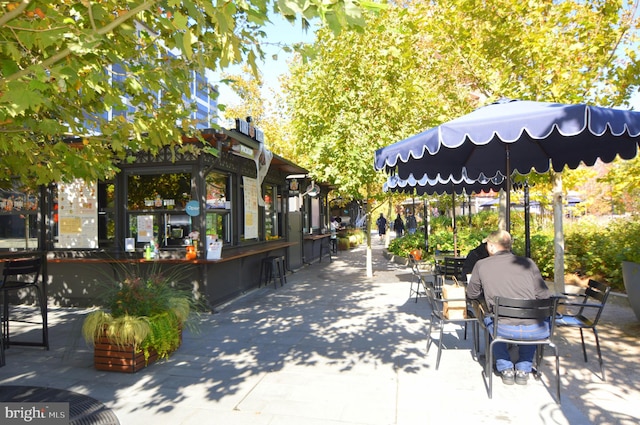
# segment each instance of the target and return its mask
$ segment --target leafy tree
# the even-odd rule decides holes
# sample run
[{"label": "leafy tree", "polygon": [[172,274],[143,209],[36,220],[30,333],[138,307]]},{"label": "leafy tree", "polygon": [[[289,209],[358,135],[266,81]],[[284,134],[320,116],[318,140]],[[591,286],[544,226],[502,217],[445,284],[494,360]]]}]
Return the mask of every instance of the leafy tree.
[{"label": "leafy tree", "polygon": [[631,211],[640,211],[640,181],[637,177],[640,172],[640,158],[636,156],[633,160],[625,161],[618,160],[614,162],[608,173],[597,180],[609,189],[608,197],[612,205],[610,205],[611,212],[620,214]]},{"label": "leafy tree", "polygon": [[627,3],[613,0],[545,2],[523,2],[515,0],[494,0],[480,4],[474,0],[453,0],[449,2],[402,1],[376,17],[369,17],[364,32],[325,36],[322,31],[318,33],[317,55],[310,64],[294,68],[292,82],[289,86],[292,96],[292,109],[298,137],[298,149],[310,156],[309,168],[322,177],[333,180],[342,190],[355,195],[379,182],[369,174],[374,150],[468,112],[482,103],[502,97],[563,102],[588,102],[604,106],[625,105],[637,85],[638,65],[635,40],[637,33],[632,11]]},{"label": "leafy tree", "polygon": [[254,125],[262,129],[265,112],[265,103],[261,94],[261,90],[263,85],[260,72],[256,77],[250,70],[246,64],[240,74],[232,74],[224,73],[222,77],[227,83],[232,90],[240,99],[241,103],[237,105],[229,104],[225,105],[224,110],[225,117],[229,119],[251,117]]},{"label": "leafy tree", "polygon": [[[41,184],[76,177],[96,179],[111,175],[117,171],[117,161],[127,161],[129,151],[154,151],[164,145],[179,146],[183,135],[196,135],[194,122],[187,118],[193,106],[183,101],[183,95],[189,95],[192,89],[187,85],[195,71],[204,75],[207,68],[215,70],[246,61],[256,72],[256,59],[262,57],[263,27],[271,10],[290,19],[301,15],[304,24],[318,16],[335,32],[347,25],[361,25],[360,7],[369,5],[367,1],[277,0],[219,1],[203,0],[61,0],[54,2],[39,0],[21,0],[1,3],[0,30],[0,165],[5,185],[9,176],[19,176],[24,182]],[[112,110],[117,116],[112,121],[107,118]],[[77,137],[72,144],[69,137]]]},{"label": "leafy tree", "polygon": [[[336,35],[324,28],[317,31],[313,60],[292,67],[292,77],[282,86],[287,93],[295,138],[295,157],[319,179],[335,185],[339,193],[346,197],[367,201],[367,208],[371,209],[375,197],[380,191],[384,177],[373,171],[372,160],[375,150],[398,140],[418,130],[435,124],[435,118],[443,115],[442,105],[450,105],[444,97],[466,96],[463,89],[454,96],[449,91],[439,90],[441,77],[428,72],[429,57],[416,53],[415,46],[424,42],[416,26],[416,16],[400,8],[389,8],[377,14],[368,14],[366,30],[362,32],[349,31]],[[367,275],[371,274],[370,261],[367,261]],[[366,214],[372,218],[370,209]]]},{"label": "leafy tree", "polygon": [[265,143],[268,149],[285,158],[294,158],[292,150],[290,149],[291,143],[288,130],[290,122],[286,113],[285,101],[280,93],[276,93],[270,88],[270,96],[265,98],[261,75],[256,76],[245,66],[240,74],[223,74],[223,79],[228,81],[231,88],[240,100],[240,104],[231,104],[225,105],[224,113],[227,118],[243,118],[251,115],[254,124],[265,133]]}]

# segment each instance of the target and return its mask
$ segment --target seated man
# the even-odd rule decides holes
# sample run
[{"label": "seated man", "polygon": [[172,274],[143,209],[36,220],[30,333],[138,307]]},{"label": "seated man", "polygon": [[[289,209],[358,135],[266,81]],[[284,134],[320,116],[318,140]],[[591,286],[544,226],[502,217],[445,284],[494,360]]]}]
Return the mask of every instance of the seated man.
[{"label": "seated man", "polygon": [[[531,259],[514,255],[511,251],[511,237],[508,232],[502,230],[491,233],[487,238],[487,249],[490,257],[479,260],[475,265],[470,279],[467,286],[467,297],[471,299],[480,299],[484,297],[487,307],[491,312],[493,307],[493,301],[496,296],[518,299],[545,299],[550,297],[551,293],[543,279],[537,266]],[[506,343],[495,343],[494,348],[494,354],[496,361],[496,368],[504,383],[508,385],[515,383],[522,385],[526,385],[533,363],[536,347],[532,345],[522,345],[518,346],[519,357],[515,365],[515,371]],[[540,322],[528,319],[511,319],[507,318],[500,322],[498,332],[499,336],[522,338],[523,334],[527,335],[530,339],[537,339],[549,337],[549,327],[548,322]],[[487,327],[488,332],[493,333],[493,317],[487,315],[484,320]]]}]

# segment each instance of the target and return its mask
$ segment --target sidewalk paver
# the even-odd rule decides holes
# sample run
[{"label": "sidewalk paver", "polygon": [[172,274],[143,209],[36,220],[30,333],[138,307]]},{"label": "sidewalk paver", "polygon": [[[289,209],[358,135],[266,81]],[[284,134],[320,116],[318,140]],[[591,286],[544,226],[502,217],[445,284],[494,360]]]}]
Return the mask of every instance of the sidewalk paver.
[{"label": "sidewalk paver", "polygon": [[495,378],[493,399],[488,399],[481,365],[473,359],[471,338],[464,340],[461,326],[445,327],[444,346],[439,370],[435,371],[436,346],[425,354],[429,312],[427,300],[409,298],[410,269],[384,259],[382,245],[375,238],[373,242],[374,277],[365,276],[365,247],[340,252],[332,262],[315,263],[289,275],[285,287],[256,289],[200,318],[199,333],[185,331],[183,344],[172,357],[131,375],[94,370],[91,350],[81,338],[80,329],[86,309],[51,308],[51,351],[17,346],[7,349],[7,366],[0,369],[0,384],[47,386],[70,390],[93,397],[113,410],[123,425],[162,424],[302,425],[403,425],[438,423],[515,424],[634,424],[640,422],[639,354],[640,326],[627,304],[614,302],[606,308],[600,331],[608,376],[606,382],[601,381],[592,336],[586,333],[589,362],[583,362],[578,332],[558,331],[561,358],[562,406],[554,402],[552,357],[546,358],[541,381],[530,380],[527,386],[505,386]]}]

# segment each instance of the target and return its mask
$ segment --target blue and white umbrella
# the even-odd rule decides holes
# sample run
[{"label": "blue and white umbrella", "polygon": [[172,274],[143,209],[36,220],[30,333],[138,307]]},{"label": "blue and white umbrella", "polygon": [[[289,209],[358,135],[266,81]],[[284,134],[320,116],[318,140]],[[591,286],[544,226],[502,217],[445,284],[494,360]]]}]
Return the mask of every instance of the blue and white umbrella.
[{"label": "blue and white umbrella", "polygon": [[[462,179],[464,171],[471,180],[499,173],[508,177],[514,173],[527,174],[533,170],[543,174],[551,169],[560,172],[566,167],[573,169],[581,164],[592,165],[599,159],[607,163],[612,161],[618,156],[624,159],[631,159],[636,156],[640,137],[640,112],[578,104],[573,105],[556,103],[510,100],[501,101],[482,107],[468,114],[383,148],[376,151],[374,165],[377,170],[382,170],[403,180],[413,179],[419,182],[425,175],[429,179]],[[510,202],[510,179],[504,179],[508,206]],[[506,220],[508,229],[511,224],[507,208]]]},{"label": "blue and white umbrella", "polygon": [[483,175],[477,180],[473,180],[463,174],[463,178],[457,179],[450,176],[446,179],[438,178],[432,179],[425,175],[420,179],[415,179],[412,174],[406,179],[402,179],[395,175],[389,176],[383,186],[383,192],[392,192],[421,195],[464,194],[470,195],[476,193],[494,191],[498,191],[504,187],[504,176],[498,172],[493,178],[488,178]]}]

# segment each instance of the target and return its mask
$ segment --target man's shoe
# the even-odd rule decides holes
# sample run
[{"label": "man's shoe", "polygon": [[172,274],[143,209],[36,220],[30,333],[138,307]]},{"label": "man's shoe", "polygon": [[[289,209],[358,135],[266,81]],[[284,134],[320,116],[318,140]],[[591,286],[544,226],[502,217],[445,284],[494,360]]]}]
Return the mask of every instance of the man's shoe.
[{"label": "man's shoe", "polygon": [[511,369],[506,369],[500,372],[503,384],[508,385],[513,385],[515,381],[514,375],[514,371]]},{"label": "man's shoe", "polygon": [[515,376],[515,383],[519,385],[527,385],[527,382],[529,377],[529,373],[525,371],[517,370]]}]

